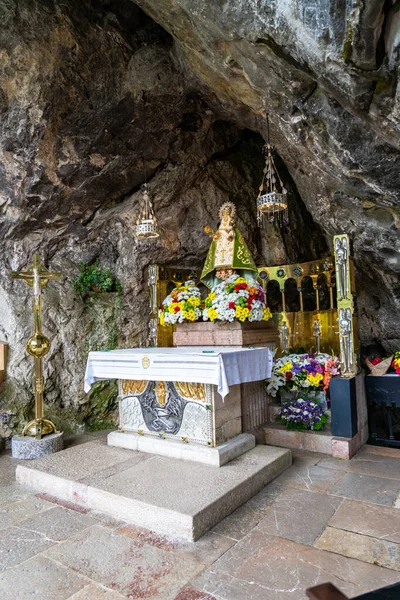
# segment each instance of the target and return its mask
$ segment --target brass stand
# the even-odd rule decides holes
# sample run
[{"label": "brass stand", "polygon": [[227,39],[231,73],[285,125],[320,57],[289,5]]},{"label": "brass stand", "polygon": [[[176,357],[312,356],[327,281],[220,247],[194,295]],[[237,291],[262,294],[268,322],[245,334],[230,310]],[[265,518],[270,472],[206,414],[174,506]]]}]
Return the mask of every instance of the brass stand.
[{"label": "brass stand", "polygon": [[24,272],[12,272],[11,277],[17,279],[23,279],[29,286],[34,288],[34,335],[27,341],[26,348],[29,354],[34,357],[34,384],[35,406],[35,419],[29,422],[23,429],[22,434],[34,437],[38,440],[41,440],[43,436],[52,433],[59,433],[55,425],[50,421],[44,418],[44,387],[43,366],[42,359],[49,352],[51,344],[50,340],[42,334],[42,308],[41,289],[47,284],[50,279],[54,279],[58,280],[62,278],[62,273],[50,273],[41,263],[39,254],[35,254],[33,258],[33,264]]}]

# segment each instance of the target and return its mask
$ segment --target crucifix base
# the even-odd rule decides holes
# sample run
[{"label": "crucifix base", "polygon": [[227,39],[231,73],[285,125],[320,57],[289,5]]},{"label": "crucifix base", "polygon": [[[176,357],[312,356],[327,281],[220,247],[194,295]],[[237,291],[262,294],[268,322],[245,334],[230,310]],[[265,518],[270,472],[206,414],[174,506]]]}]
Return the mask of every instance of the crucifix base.
[{"label": "crucifix base", "polygon": [[43,436],[54,433],[58,434],[59,432],[54,424],[50,420],[44,419],[34,419],[27,424],[24,428],[21,435],[24,436],[35,437],[36,440],[41,440]]},{"label": "crucifix base", "polygon": [[62,450],[64,446],[63,441],[64,434],[61,432],[56,433],[52,433],[39,440],[26,436],[14,436],[12,439],[12,456],[17,459],[24,460],[32,460],[55,453]]}]

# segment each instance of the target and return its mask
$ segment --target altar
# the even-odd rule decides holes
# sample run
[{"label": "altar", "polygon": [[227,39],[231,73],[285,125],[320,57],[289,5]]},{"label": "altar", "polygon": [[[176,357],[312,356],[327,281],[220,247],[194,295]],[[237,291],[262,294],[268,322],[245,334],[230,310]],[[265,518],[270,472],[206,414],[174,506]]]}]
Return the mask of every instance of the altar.
[{"label": "altar", "polygon": [[85,377],[85,391],[96,381],[106,379],[118,379],[119,391],[119,431],[110,433],[108,439],[109,445],[127,448],[220,466],[254,447],[255,440],[253,435],[243,432],[242,406],[256,394],[265,395],[264,380],[271,375],[273,353],[268,347],[246,348],[216,347],[183,347],[179,348],[141,348],[89,353]]}]

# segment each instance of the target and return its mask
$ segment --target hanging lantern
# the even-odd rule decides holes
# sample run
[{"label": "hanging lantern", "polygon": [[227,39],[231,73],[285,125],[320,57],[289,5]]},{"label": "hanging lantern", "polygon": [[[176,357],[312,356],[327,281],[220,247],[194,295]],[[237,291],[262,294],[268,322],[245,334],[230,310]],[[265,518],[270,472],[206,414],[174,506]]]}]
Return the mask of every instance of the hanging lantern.
[{"label": "hanging lantern", "polygon": [[288,214],[287,191],[283,184],[276,167],[273,159],[274,147],[270,144],[269,127],[269,120],[267,115],[267,143],[264,147],[266,164],[263,172],[263,176],[257,199],[257,221],[259,226],[262,227],[263,215],[265,214],[270,222],[277,221],[279,225],[288,225]]},{"label": "hanging lantern", "polygon": [[140,213],[136,222],[136,237],[139,239],[150,239],[159,237],[157,222],[149,192],[149,188],[147,184],[143,184],[141,188],[142,192],[142,197],[140,207]]}]

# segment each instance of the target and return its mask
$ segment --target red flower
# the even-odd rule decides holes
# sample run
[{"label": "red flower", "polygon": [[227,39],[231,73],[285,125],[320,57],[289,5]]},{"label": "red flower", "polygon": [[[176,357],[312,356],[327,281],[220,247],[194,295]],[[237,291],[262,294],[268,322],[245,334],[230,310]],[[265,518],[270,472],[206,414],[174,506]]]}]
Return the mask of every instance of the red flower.
[{"label": "red flower", "polygon": [[235,302],[229,302],[228,306],[230,309],[234,309],[235,307]]},{"label": "red flower", "polygon": [[179,301],[177,299],[173,299],[172,302],[172,303],[176,303]]},{"label": "red flower", "polygon": [[291,372],[287,372],[286,375],[286,380],[291,380],[293,376]]},{"label": "red flower", "polygon": [[234,286],[234,290],[237,292],[239,292],[241,288],[240,284],[238,284]]},{"label": "red flower", "polygon": [[179,312],[180,311],[180,307],[179,306],[175,306],[174,309],[175,313]]},{"label": "red flower", "polygon": [[374,364],[374,366],[382,362],[382,359],[378,357],[375,358],[371,361],[370,361],[373,366]]},{"label": "red flower", "polygon": [[400,374],[400,367],[396,367],[395,370],[396,373],[399,374]]},{"label": "red flower", "polygon": [[241,285],[240,283],[240,287],[241,289],[245,289],[247,288],[247,284],[246,283],[242,283]]}]

